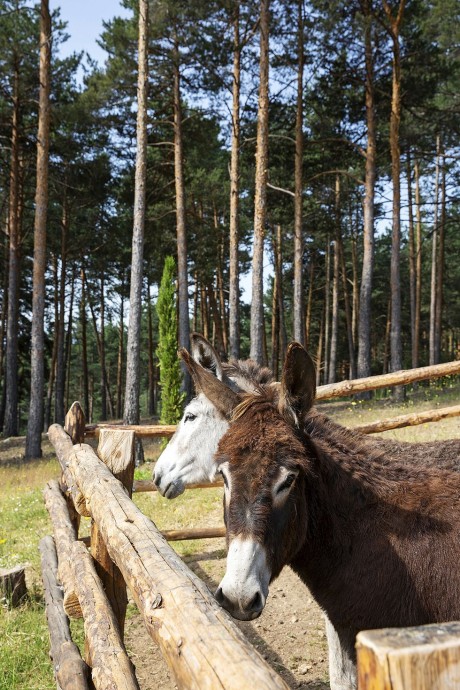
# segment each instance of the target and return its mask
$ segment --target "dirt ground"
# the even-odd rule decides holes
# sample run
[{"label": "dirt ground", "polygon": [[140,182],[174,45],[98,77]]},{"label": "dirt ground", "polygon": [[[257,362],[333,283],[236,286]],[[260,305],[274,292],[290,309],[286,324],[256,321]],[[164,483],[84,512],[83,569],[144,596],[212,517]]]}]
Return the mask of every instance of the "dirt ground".
[{"label": "dirt ground", "polygon": [[[327,646],[322,613],[305,586],[290,568],[285,568],[278,579],[272,584],[265,608],[260,618],[251,623],[235,621],[249,640],[291,688],[299,688],[305,690],[324,690],[328,689]],[[127,622],[125,637],[128,650],[135,666],[141,690],[171,690],[177,687],[158,649],[148,635],[139,614],[135,613]],[[214,591],[225,571],[225,559],[221,558],[224,540],[208,540],[203,552],[184,559],[192,570]]]}]

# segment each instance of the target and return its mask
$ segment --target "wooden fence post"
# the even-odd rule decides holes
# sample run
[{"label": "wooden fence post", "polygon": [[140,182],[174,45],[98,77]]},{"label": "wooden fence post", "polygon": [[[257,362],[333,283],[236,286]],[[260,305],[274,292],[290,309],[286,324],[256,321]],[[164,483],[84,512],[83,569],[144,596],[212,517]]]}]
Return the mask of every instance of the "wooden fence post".
[{"label": "wooden fence post", "polygon": [[407,628],[388,629],[365,631],[358,634],[357,639],[358,674],[358,690],[405,690],[409,689],[424,690],[460,688],[460,621]]},{"label": "wooden fence post", "polygon": [[[71,439],[73,445],[83,443],[85,435],[85,416],[82,408],[79,402],[75,401],[70,408],[66,415],[64,425],[64,429]],[[65,495],[66,501],[69,513],[70,519],[75,529],[77,538],[80,524],[80,515],[76,509],[72,499],[66,492]],[[61,478],[61,483],[65,483],[62,476]]]},{"label": "wooden fence post", "polygon": [[[131,431],[101,429],[97,453],[100,459],[123,485],[127,493],[131,498],[134,473],[134,450],[135,434]],[[104,586],[105,591],[113,610],[119,626],[121,635],[123,639],[127,600],[126,584],[119,570],[110,557],[105,543],[100,532],[92,520],[91,531],[91,553],[95,562],[98,574]]]}]

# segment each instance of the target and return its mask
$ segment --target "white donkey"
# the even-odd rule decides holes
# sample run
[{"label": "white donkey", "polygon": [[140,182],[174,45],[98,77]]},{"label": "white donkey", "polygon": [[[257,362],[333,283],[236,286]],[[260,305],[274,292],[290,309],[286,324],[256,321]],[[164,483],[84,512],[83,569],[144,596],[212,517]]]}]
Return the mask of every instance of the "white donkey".
[{"label": "white donkey", "polygon": [[[228,421],[217,409],[204,394],[197,389],[197,395],[186,407],[182,418],[177,427],[176,431],[156,463],[153,478],[160,493],[165,497],[171,499],[183,493],[187,485],[213,480],[215,475],[214,457],[219,441],[228,429]],[[191,336],[191,356],[198,364],[236,392],[254,392],[259,384],[270,384],[273,380],[272,374],[267,368],[261,367],[251,360],[223,363],[213,346],[201,335],[194,333]]]}]

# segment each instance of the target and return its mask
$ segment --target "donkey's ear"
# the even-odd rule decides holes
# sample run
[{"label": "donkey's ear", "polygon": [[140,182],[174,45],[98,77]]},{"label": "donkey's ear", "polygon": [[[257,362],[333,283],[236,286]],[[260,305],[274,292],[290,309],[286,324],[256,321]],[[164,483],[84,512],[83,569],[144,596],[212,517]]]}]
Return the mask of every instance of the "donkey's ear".
[{"label": "donkey's ear", "polygon": [[190,335],[191,347],[191,355],[193,359],[205,369],[206,369],[215,375],[219,380],[223,381],[223,372],[221,359],[215,349],[208,340],[198,333],[193,333]]},{"label": "donkey's ear", "polygon": [[195,360],[184,347],[178,353],[184,362],[193,380],[196,390],[203,393],[224,417],[228,419],[230,418],[234,409],[241,401],[240,396],[219,379],[209,369],[205,368]]},{"label": "donkey's ear", "polygon": [[316,390],[316,375],[314,363],[304,347],[297,342],[293,342],[288,346],[282,376],[279,403],[280,411],[290,423],[298,427],[305,414],[311,409],[315,398]]}]

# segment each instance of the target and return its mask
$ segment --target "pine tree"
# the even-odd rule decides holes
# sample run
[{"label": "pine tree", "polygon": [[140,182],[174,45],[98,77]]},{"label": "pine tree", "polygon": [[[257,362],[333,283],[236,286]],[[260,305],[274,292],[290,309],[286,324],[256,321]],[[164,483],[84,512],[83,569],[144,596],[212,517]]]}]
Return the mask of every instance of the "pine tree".
[{"label": "pine tree", "polygon": [[159,342],[157,353],[160,368],[161,406],[160,421],[165,424],[175,424],[180,420],[182,413],[182,404],[185,398],[185,394],[181,392],[182,380],[180,362],[177,356],[178,339],[177,330],[176,274],[175,262],[172,256],[167,256],[165,262],[157,303],[157,310],[159,325]]}]

